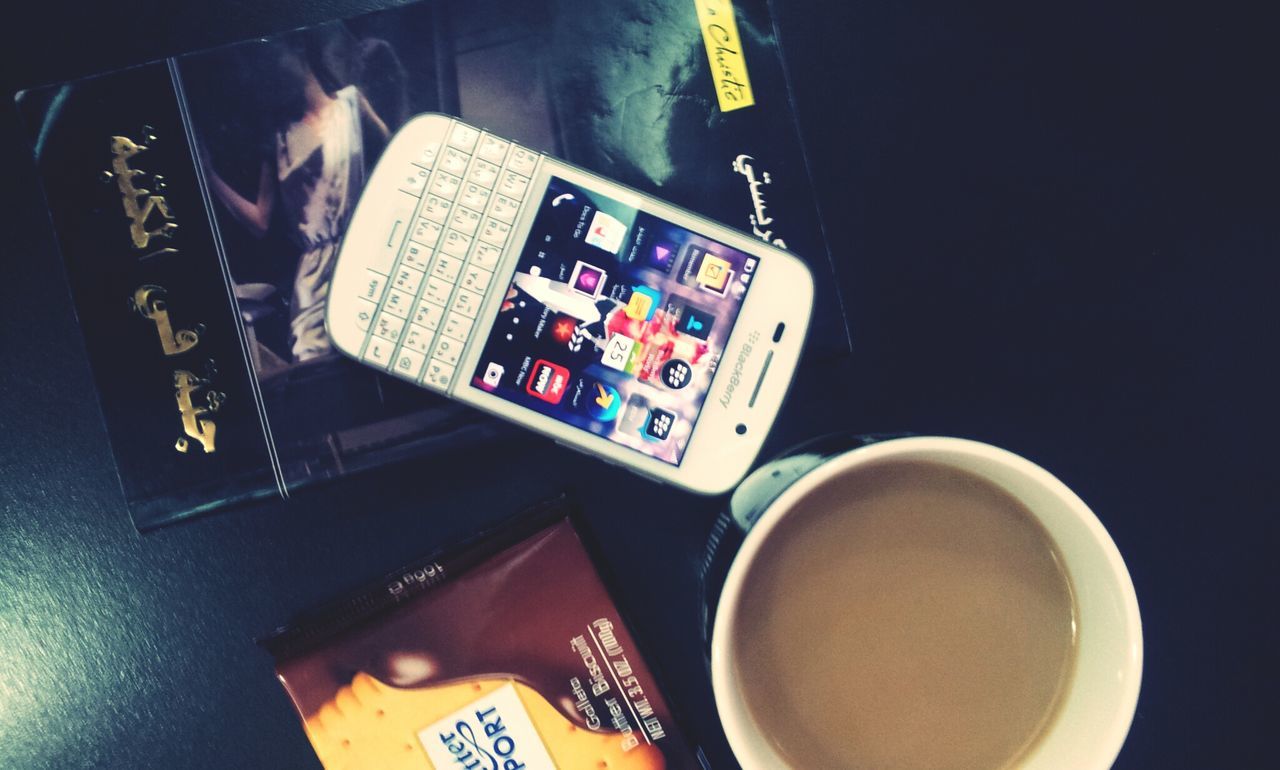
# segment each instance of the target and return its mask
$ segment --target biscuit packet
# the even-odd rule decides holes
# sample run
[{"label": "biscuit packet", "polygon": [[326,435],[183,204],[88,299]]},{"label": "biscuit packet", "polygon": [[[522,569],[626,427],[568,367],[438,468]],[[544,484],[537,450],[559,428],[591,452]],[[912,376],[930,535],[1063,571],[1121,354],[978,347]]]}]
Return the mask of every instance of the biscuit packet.
[{"label": "biscuit packet", "polygon": [[293,701],[315,751],[326,770],[530,770],[698,768],[702,766],[681,735],[668,705],[566,511],[561,499],[521,517],[520,522],[455,549],[416,562],[369,587],[313,611],[261,642],[275,657],[278,676]]}]

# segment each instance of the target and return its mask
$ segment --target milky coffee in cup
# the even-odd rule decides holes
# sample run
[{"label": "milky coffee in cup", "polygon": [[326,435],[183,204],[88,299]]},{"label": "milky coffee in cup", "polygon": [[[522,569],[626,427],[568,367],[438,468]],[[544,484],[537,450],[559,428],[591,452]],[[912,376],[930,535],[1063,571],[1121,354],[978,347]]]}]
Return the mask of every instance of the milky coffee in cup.
[{"label": "milky coffee in cup", "polygon": [[[890,453],[883,458],[854,464],[793,496],[760,536],[753,530],[732,569],[717,621],[713,653],[718,703],[736,754],[746,767],[840,768],[989,770],[1021,766],[1042,747],[1074,685],[1081,616],[1067,559],[1037,514],[1004,486],[959,464],[915,453]],[[1038,767],[1071,766],[1071,760],[1046,762],[1042,751]]]}]

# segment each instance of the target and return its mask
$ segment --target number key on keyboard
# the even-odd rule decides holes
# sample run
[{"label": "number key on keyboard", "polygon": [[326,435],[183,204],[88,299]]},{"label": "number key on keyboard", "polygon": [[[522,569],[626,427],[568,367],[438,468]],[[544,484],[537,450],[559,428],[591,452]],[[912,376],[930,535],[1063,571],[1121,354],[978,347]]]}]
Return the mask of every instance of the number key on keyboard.
[{"label": "number key on keyboard", "polygon": [[393,280],[393,286],[402,291],[411,295],[416,294],[424,274],[421,270],[414,267],[404,266],[397,271],[397,275]]},{"label": "number key on keyboard", "polygon": [[509,170],[501,175],[501,182],[497,188],[498,192],[511,198],[517,200],[522,200],[529,182],[529,178]]},{"label": "number key on keyboard", "polygon": [[512,223],[519,209],[519,202],[504,195],[499,194],[494,200],[493,206],[489,213],[493,217],[508,224]]},{"label": "number key on keyboard", "polygon": [[474,319],[481,303],[482,295],[465,289],[459,289],[454,296],[453,301],[450,307],[451,311],[459,313],[469,318]]},{"label": "number key on keyboard", "polygon": [[484,225],[480,233],[479,238],[483,241],[499,248],[504,246],[508,235],[510,231],[510,225],[501,222],[492,218],[486,218]]},{"label": "number key on keyboard", "polygon": [[414,323],[410,323],[405,334],[404,347],[416,351],[425,355],[431,342],[434,338],[434,333]]},{"label": "number key on keyboard", "polygon": [[452,201],[457,194],[461,184],[461,178],[441,172],[437,172],[434,177],[431,183],[430,189],[433,194],[445,199]]},{"label": "number key on keyboard", "polygon": [[492,192],[472,182],[468,182],[464,184],[463,190],[458,202],[470,209],[477,211],[483,211]]},{"label": "number key on keyboard", "polygon": [[468,177],[468,181],[487,189],[492,189],[497,181],[499,176],[500,168],[495,164],[482,160],[477,160],[474,164]]},{"label": "number key on keyboard", "polygon": [[476,212],[464,206],[455,206],[453,212],[449,225],[453,229],[467,235],[473,235],[480,224],[481,215]]},{"label": "number key on keyboard", "polygon": [[409,267],[425,271],[429,265],[432,252],[431,248],[414,241],[410,241],[406,249],[402,262],[402,267]]},{"label": "number key on keyboard", "polygon": [[464,258],[471,244],[473,239],[469,236],[453,230],[449,230],[446,234],[444,241],[441,247],[442,252],[456,257],[460,260]]},{"label": "number key on keyboard", "polygon": [[433,360],[437,360],[450,365],[456,365],[459,359],[464,343],[455,339],[441,335],[436,340],[432,354]]},{"label": "number key on keyboard", "polygon": [[453,204],[447,199],[441,198],[435,195],[429,195],[424,205],[422,214],[425,219],[440,225],[444,224],[451,208]]},{"label": "number key on keyboard", "polygon": [[424,219],[418,219],[417,223],[410,236],[413,241],[428,247],[433,247],[436,243],[442,228],[440,224]]}]

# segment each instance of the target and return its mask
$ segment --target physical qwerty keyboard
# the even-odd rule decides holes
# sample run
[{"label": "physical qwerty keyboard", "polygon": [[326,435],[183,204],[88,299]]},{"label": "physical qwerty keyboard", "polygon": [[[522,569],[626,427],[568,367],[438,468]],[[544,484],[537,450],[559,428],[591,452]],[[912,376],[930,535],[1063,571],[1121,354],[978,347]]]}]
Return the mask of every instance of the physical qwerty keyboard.
[{"label": "physical qwerty keyboard", "polygon": [[366,256],[366,274],[353,309],[356,325],[366,335],[358,353],[361,360],[429,388],[445,391],[452,381],[487,293],[497,290],[494,274],[510,244],[511,230],[528,200],[529,186],[541,159],[538,153],[454,120],[441,139],[422,148],[396,179],[397,191],[372,191],[386,201],[387,241],[359,251]]}]

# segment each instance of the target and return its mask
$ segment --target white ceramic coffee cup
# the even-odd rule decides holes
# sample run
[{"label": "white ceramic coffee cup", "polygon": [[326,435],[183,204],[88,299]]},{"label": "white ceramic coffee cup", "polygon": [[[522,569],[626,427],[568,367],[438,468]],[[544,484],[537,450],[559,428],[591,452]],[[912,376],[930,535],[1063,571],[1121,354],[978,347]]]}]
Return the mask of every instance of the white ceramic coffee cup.
[{"label": "white ceramic coffee cup", "polygon": [[1078,620],[1075,670],[1058,713],[1017,767],[1023,770],[1104,770],[1113,764],[1131,725],[1140,686],[1143,652],[1140,617],[1134,587],[1120,554],[1104,527],[1081,499],[1050,473],[1022,457],[983,443],[954,438],[922,436],[892,439],[851,450],[833,457],[802,476],[770,503],[747,535],[730,568],[718,603],[711,644],[711,665],[714,694],[722,725],[736,757],[745,769],[788,767],[755,725],[735,676],[735,646],[731,637],[742,600],[743,580],[766,539],[800,499],[817,487],[859,466],[888,460],[927,461],[947,465],[987,479],[1014,496],[1036,515],[1056,544],[1073,587]]}]

